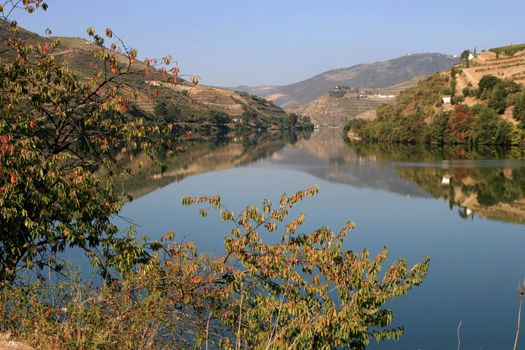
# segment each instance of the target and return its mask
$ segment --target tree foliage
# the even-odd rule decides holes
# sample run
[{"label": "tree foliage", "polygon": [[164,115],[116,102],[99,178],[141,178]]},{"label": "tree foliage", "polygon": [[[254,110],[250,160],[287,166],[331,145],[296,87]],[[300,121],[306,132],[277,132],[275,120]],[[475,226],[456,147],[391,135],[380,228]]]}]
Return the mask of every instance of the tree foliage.
[{"label": "tree foliage", "polygon": [[[44,332],[39,332],[40,342],[59,339],[62,343],[73,340],[68,335],[75,335],[86,322],[89,329],[75,346],[90,348],[99,340],[104,348],[131,348],[140,344],[145,348],[168,346],[172,348],[205,347],[231,349],[284,349],[293,348],[326,349],[338,347],[364,349],[371,340],[398,339],[403,332],[403,328],[390,328],[394,313],[384,306],[389,300],[406,294],[412,287],[420,284],[427,273],[429,258],[409,268],[403,259],[394,261],[383,271],[383,265],[387,259],[387,249],[383,249],[373,258],[367,250],[356,252],[343,249],[343,241],[355,225],[350,221],[338,232],[324,226],[310,233],[298,233],[306,217],[302,213],[289,220],[288,215],[301,200],[316,193],[316,187],[290,195],[283,195],[275,207],[266,199],[260,207],[250,206],[237,215],[225,208],[219,196],[184,198],[182,203],[200,205],[199,214],[206,218],[210,209],[217,210],[221,218],[233,226],[224,241],[225,255],[214,258],[198,255],[192,243],[173,243],[171,234],[166,235],[158,245],[162,245],[167,255],[165,262],[155,259],[139,267],[137,271],[95,293],[88,290],[81,299],[87,301],[82,309],[78,295],[71,295],[55,306],[45,306],[38,296],[38,286],[29,294],[37,306],[30,309],[24,306],[27,295],[18,301],[19,294],[15,297],[17,308],[2,309],[3,326],[14,330],[15,335],[28,335],[35,321]],[[24,312],[34,316],[31,324],[26,317],[20,317]],[[0,300],[13,300],[11,296],[2,294]],[[56,322],[61,316],[70,322]],[[47,317],[41,315],[47,307]]]},{"label": "tree foliage", "polygon": [[480,80],[478,85],[479,87],[479,92],[480,96],[486,91],[493,88],[496,85],[501,81],[500,79],[492,75],[484,75]]},{"label": "tree foliage", "polygon": [[[446,81],[442,75],[435,75],[419,83],[416,87],[403,91],[395,103],[378,108],[378,119],[368,122],[357,120],[351,120],[344,128],[347,135],[350,130],[362,140],[368,142],[444,144],[466,144],[471,146],[484,145],[523,145],[524,135],[516,126],[500,117],[509,107],[514,107],[514,116],[519,122],[522,111],[522,86],[510,80],[503,80],[491,75],[484,76],[479,83],[478,96],[483,103],[470,107],[462,103],[465,97],[457,94],[453,99],[455,105],[452,110],[443,110],[439,101],[444,90],[454,92],[455,77],[452,71],[450,81],[450,86],[446,87]],[[467,95],[474,95],[473,91],[467,86],[462,92]]]},{"label": "tree foliage", "polygon": [[[99,60],[100,68],[90,79],[81,78],[69,70],[66,64],[57,60],[54,55],[60,44],[58,40],[48,39],[43,43],[31,44],[20,38],[17,23],[11,22],[12,32],[4,42],[4,52],[14,59],[2,63],[0,69],[0,202],[0,278],[13,278],[19,268],[48,266],[59,271],[62,265],[55,255],[69,246],[84,249],[94,264],[104,269],[102,261],[121,269],[129,268],[133,262],[145,257],[144,247],[136,244],[132,236],[120,235],[110,218],[119,212],[122,201],[114,192],[111,181],[100,176],[115,171],[116,159],[133,159],[134,151],[151,152],[158,142],[155,136],[169,131],[126,112],[131,98],[125,77],[130,74],[138,52],[128,47],[108,28],[103,36],[113,41],[112,50],[107,50],[93,28],[87,31],[96,44],[92,54]],[[28,13],[33,8],[45,6],[39,1],[24,1],[23,5]],[[170,58],[165,56],[163,63],[170,64]],[[23,2],[13,2],[12,9]]]},{"label": "tree foliage", "polygon": [[466,68],[469,68],[470,64],[470,60],[469,59],[471,52],[470,50],[465,50],[461,53],[460,57],[464,62],[465,60]]},{"label": "tree foliage", "polygon": [[513,112],[513,115],[516,120],[520,121],[522,128],[525,128],[525,92],[522,92],[522,93],[518,95]]},{"label": "tree foliage", "polygon": [[[101,68],[90,78],[77,76],[53,55],[60,42],[50,39],[33,45],[17,37],[18,27],[12,22],[13,33],[5,41],[5,49],[13,58],[0,66],[0,278],[3,282],[0,289],[0,328],[41,348],[149,348],[169,346],[179,348],[209,346],[226,348],[325,348],[340,347],[363,348],[372,340],[399,339],[403,328],[389,328],[394,314],[384,305],[391,299],[404,295],[421,283],[428,270],[429,257],[409,269],[405,260],[396,260],[382,273],[382,266],[387,259],[386,247],[373,259],[367,250],[356,252],[343,249],[344,238],[354,226],[350,221],[338,233],[324,226],[310,233],[297,233],[305,218],[303,213],[287,222],[276,242],[269,243],[262,237],[276,232],[298,202],[317,193],[317,188],[282,196],[277,207],[265,200],[261,208],[250,206],[237,216],[223,206],[219,196],[182,199],[184,205],[197,204],[204,206],[199,212],[206,218],[210,207],[234,227],[224,241],[226,253],[220,258],[198,255],[193,243],[175,244],[170,233],[158,242],[138,242],[133,227],[124,235],[110,220],[118,213],[124,200],[114,190],[111,176],[131,172],[131,164],[139,152],[152,156],[163,145],[162,137],[172,131],[172,123],[155,123],[129,112],[133,93],[125,78],[133,74],[137,51],[129,48],[109,28],[99,35],[94,28],[86,29],[94,44],[93,53]],[[12,283],[20,268],[45,267],[61,272],[65,264],[57,255],[68,247],[82,248],[106,278],[113,269],[121,273],[121,280],[108,279],[98,290],[80,283],[50,286],[41,281],[20,287]],[[38,0],[5,2],[15,10],[20,4],[28,12],[48,6]],[[246,111],[242,119],[243,124],[262,128],[265,124],[251,111]],[[213,123],[221,126],[230,121],[222,112],[213,113]],[[293,115],[285,122],[290,129],[299,127],[300,117]],[[178,67],[173,67],[165,80],[178,83]],[[170,114],[169,105],[159,105],[156,112],[166,119]],[[166,57],[159,61],[167,72],[172,58]],[[148,73],[158,61],[147,59],[144,63]]]}]

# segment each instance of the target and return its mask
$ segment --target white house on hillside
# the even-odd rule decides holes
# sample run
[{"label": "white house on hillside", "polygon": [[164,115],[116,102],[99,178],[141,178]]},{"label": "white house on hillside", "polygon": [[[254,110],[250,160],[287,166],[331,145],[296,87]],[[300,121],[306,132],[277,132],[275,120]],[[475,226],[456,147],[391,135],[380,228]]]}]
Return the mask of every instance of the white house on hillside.
[{"label": "white house on hillside", "polygon": [[450,175],[445,175],[442,177],[441,184],[443,186],[449,186],[450,184],[451,179]]},{"label": "white house on hillside", "polygon": [[443,104],[450,104],[451,102],[451,96],[449,95],[444,95],[443,97],[442,95],[442,100]]}]

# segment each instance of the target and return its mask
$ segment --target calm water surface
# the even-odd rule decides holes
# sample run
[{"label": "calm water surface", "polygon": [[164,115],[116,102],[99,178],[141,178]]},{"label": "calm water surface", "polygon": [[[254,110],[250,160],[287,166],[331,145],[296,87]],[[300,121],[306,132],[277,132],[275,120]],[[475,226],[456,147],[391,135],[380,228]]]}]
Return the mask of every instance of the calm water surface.
[{"label": "calm water surface", "polygon": [[156,239],[168,231],[176,230],[176,240],[195,240],[201,252],[218,253],[223,251],[222,241],[230,228],[211,213],[205,220],[198,215],[198,207],[182,207],[181,198],[187,195],[219,194],[227,207],[239,213],[247,204],[260,204],[265,197],[275,201],[285,192],[290,193],[316,184],[320,185],[320,194],[296,207],[296,212],[305,212],[307,219],[302,230],[312,230],[324,224],[338,230],[348,219],[354,221],[358,227],[347,237],[346,248],[354,250],[365,248],[376,254],[386,244],[391,259],[406,257],[411,265],[430,254],[431,264],[427,280],[407,296],[390,303],[395,313],[394,326],[404,326],[406,331],[401,341],[372,344],[371,349],[449,349],[457,347],[456,329],[461,320],[461,349],[495,349],[512,348],[515,332],[518,302],[517,287],[525,276],[525,162],[519,159],[486,159],[455,152],[437,154],[409,148],[384,150],[354,149],[342,142],[340,129],[329,129],[316,132],[308,139],[284,146],[271,140],[249,148],[235,141],[212,149],[204,149],[185,160],[183,168],[172,167],[163,177],[149,175],[131,187],[138,198],[124,207],[122,215],[139,224],[139,230]]}]

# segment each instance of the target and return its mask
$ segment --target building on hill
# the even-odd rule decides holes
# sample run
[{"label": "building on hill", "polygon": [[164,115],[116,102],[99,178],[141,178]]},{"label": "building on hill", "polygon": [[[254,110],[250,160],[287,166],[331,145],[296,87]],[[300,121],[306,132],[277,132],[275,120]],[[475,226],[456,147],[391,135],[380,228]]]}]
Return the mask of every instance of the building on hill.
[{"label": "building on hill", "polygon": [[443,96],[442,97],[442,103],[445,104],[450,104],[451,102],[451,98],[453,98],[449,95],[445,95]]},{"label": "building on hill", "polygon": [[336,85],[333,89],[329,91],[329,95],[332,97],[344,97],[347,92],[352,92],[355,90],[347,86]]},{"label": "building on hill", "polygon": [[145,83],[153,86],[160,87],[162,85],[160,81],[148,80],[150,81],[145,81]]}]

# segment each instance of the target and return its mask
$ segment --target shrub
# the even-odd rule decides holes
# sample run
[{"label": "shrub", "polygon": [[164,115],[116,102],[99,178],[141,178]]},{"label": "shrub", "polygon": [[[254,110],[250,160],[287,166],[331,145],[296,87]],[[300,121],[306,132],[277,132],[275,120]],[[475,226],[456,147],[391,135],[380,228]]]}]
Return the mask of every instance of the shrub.
[{"label": "shrub", "polygon": [[477,97],[482,96],[482,95],[485,91],[491,89],[497,84],[502,81],[500,79],[494,76],[490,75],[484,75],[480,80],[478,85],[479,87],[479,96]]},{"label": "shrub", "polygon": [[465,96],[463,95],[456,95],[453,99],[453,104],[459,104],[463,102],[464,102],[465,98]]},{"label": "shrub", "polygon": [[473,138],[474,144],[483,145],[511,145],[514,143],[513,130],[510,123],[507,122],[498,117],[494,110],[484,106],[477,106],[475,109],[478,119],[473,130]]},{"label": "shrub", "polygon": [[521,127],[525,129],[525,92],[523,92],[519,94],[515,103],[513,114],[514,118],[519,121],[521,122]]},{"label": "shrub", "polygon": [[[98,291],[77,283],[52,290],[42,284],[21,288],[11,287],[0,291],[0,328],[36,347],[64,348],[145,349],[169,347],[179,349],[208,347],[229,349],[234,348],[344,348],[364,349],[371,340],[399,339],[404,329],[389,327],[393,320],[393,312],[385,306],[388,301],[406,294],[422,282],[428,270],[429,258],[408,269],[406,260],[396,260],[381,274],[382,266],[387,261],[387,249],[383,249],[373,258],[367,250],[356,252],[343,249],[343,241],[354,225],[350,221],[337,233],[326,227],[304,234],[296,233],[306,217],[301,214],[287,222],[277,243],[266,243],[262,237],[275,234],[281,223],[301,200],[316,193],[316,187],[290,195],[283,195],[275,207],[265,200],[261,208],[250,206],[237,216],[223,207],[219,197],[184,198],[182,203],[204,205],[199,214],[207,216],[207,207],[216,208],[222,219],[232,224],[231,233],[224,239],[225,255],[214,258],[198,255],[192,243],[173,244],[169,235],[161,242],[167,255],[165,262],[153,259],[119,281],[104,285]],[[46,295],[56,295],[55,303],[46,300]]]}]

